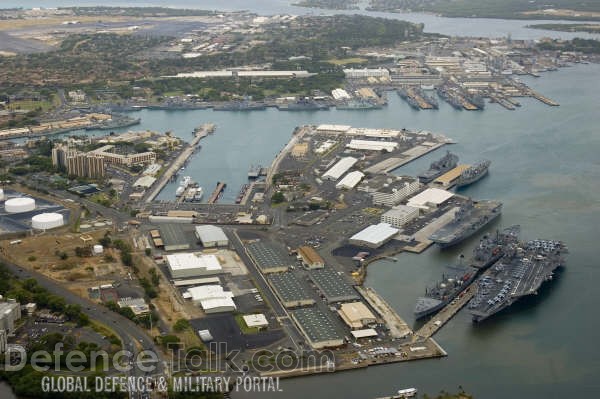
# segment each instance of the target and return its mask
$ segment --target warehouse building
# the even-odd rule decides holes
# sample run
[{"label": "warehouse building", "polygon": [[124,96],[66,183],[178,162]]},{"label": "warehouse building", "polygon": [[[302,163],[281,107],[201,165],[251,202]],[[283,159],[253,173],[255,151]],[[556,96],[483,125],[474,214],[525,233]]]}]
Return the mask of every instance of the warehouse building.
[{"label": "warehouse building", "polygon": [[197,238],[202,244],[204,247],[229,246],[229,239],[225,234],[222,228],[216,226],[210,225],[195,226],[195,234]]},{"label": "warehouse building", "polygon": [[204,286],[193,287],[188,289],[187,292],[194,304],[201,306],[205,313],[209,314],[214,313],[231,312],[236,310],[237,308],[233,299],[234,294],[230,291],[224,291],[223,287],[219,285],[202,285]]},{"label": "warehouse building", "polygon": [[364,177],[364,173],[358,171],[354,171],[349,173],[335,185],[337,189],[345,189],[349,190],[357,186]]},{"label": "warehouse building", "polygon": [[357,150],[370,151],[382,151],[391,152],[397,149],[399,142],[384,141],[366,140],[353,139],[345,146],[348,148]]},{"label": "warehouse building", "polygon": [[304,265],[310,269],[315,269],[322,268],[326,265],[323,259],[313,247],[309,246],[302,246],[298,248],[298,255],[302,261]]},{"label": "warehouse building", "polygon": [[352,236],[349,240],[350,244],[372,248],[378,248],[392,239],[399,231],[398,229],[393,227],[387,223],[380,223],[378,224],[369,226],[361,231]]},{"label": "warehouse building", "polygon": [[323,124],[316,127],[316,133],[320,134],[331,135],[335,135],[346,134],[351,127],[350,125],[341,125],[327,124]]},{"label": "warehouse building", "polygon": [[310,277],[327,301],[329,303],[350,301],[360,299],[354,287],[349,284],[343,274],[340,274],[330,267],[314,270],[310,271]]},{"label": "warehouse building", "polygon": [[414,178],[406,176],[401,176],[397,177],[387,177],[384,182],[381,178],[374,181],[369,185],[365,186],[362,191],[370,192],[374,205],[382,205],[390,207],[398,204],[403,200],[420,189],[420,184],[418,180]]},{"label": "warehouse building", "polygon": [[370,77],[377,78],[382,78],[389,79],[390,73],[389,75],[389,70],[381,68],[376,69],[374,68],[368,68],[358,69],[350,68],[343,70],[346,79],[365,79]]},{"label": "warehouse building", "polygon": [[342,304],[338,312],[343,321],[352,329],[360,329],[376,322],[376,317],[368,308],[364,303],[360,302],[354,302]]},{"label": "warehouse building", "polygon": [[252,328],[264,329],[264,328],[268,327],[268,322],[266,316],[263,314],[253,314],[251,315],[245,315],[244,314],[243,319],[247,327]]},{"label": "warehouse building", "polygon": [[428,188],[419,194],[409,199],[407,205],[423,209],[436,208],[452,197],[454,194],[445,190],[437,188]]},{"label": "warehouse building", "polygon": [[222,272],[222,268],[216,256],[211,254],[210,255],[206,255],[198,253],[180,253],[176,254],[167,255],[166,260],[173,279],[180,279],[201,276],[218,274]]},{"label": "warehouse building", "polygon": [[282,273],[272,274],[268,276],[268,280],[271,285],[284,306],[290,308],[311,305],[315,303],[314,299],[308,294],[308,287],[304,287],[301,282],[293,273],[286,272]]},{"label": "warehouse building", "polygon": [[163,243],[165,251],[177,251],[186,250],[190,248],[190,244],[188,238],[180,226],[175,224],[163,224],[160,229],[160,237]]},{"label": "warehouse building", "polygon": [[246,246],[249,255],[253,261],[264,274],[273,273],[278,273],[287,271],[290,266],[293,266],[293,261],[281,253],[282,251],[260,241],[257,241]]},{"label": "warehouse building", "polygon": [[335,181],[337,180],[344,174],[353,166],[357,163],[358,159],[351,157],[345,157],[341,159],[327,171],[322,175],[323,179]]},{"label": "warehouse building", "polygon": [[403,227],[407,223],[413,220],[419,216],[419,208],[412,207],[407,205],[397,205],[390,210],[381,215],[381,222],[390,224],[392,227],[399,228]]},{"label": "warehouse building", "polygon": [[315,307],[310,308],[297,309],[290,312],[294,321],[307,339],[310,345],[315,349],[320,349],[328,347],[336,347],[344,344],[343,336],[336,328],[335,324],[326,313]]}]

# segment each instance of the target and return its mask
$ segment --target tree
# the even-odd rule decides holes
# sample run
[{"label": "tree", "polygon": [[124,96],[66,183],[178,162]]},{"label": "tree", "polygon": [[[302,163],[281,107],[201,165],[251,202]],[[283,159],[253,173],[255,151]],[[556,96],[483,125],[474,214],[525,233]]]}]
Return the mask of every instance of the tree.
[{"label": "tree", "polygon": [[285,201],[285,197],[283,193],[281,191],[277,191],[279,192],[274,193],[271,199],[272,203],[277,204],[281,203]]},{"label": "tree", "polygon": [[185,319],[180,319],[176,321],[173,327],[174,331],[179,332],[179,333],[191,328],[191,325],[189,321]]}]

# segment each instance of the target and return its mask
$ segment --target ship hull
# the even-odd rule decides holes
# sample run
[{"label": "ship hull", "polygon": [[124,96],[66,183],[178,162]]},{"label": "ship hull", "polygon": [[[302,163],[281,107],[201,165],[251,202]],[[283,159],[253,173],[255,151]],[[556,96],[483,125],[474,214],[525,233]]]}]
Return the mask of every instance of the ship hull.
[{"label": "ship hull", "polygon": [[467,180],[460,181],[460,180],[456,183],[456,188],[461,188],[472,184],[478,181],[484,177],[488,174],[488,169],[486,169],[486,170]]},{"label": "ship hull", "polygon": [[502,211],[496,211],[498,212],[491,213],[486,221],[478,226],[475,226],[476,228],[467,231],[462,235],[450,240],[437,239],[429,237],[429,239],[439,246],[441,248],[447,248],[458,244],[476,233],[493,221],[499,217]]}]

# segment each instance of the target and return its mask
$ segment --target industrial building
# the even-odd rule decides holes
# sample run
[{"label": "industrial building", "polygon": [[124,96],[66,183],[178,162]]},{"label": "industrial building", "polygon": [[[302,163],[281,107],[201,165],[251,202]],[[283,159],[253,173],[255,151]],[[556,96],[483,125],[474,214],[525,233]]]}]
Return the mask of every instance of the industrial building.
[{"label": "industrial building", "polygon": [[326,124],[322,124],[316,127],[316,133],[320,134],[329,135],[335,135],[346,134],[351,127],[350,125],[342,125]]},{"label": "industrial building", "polygon": [[352,139],[346,146],[346,148],[358,150],[369,151],[381,151],[392,152],[398,148],[399,144],[398,142],[368,140]]},{"label": "industrial building", "polygon": [[354,171],[349,173],[335,185],[337,189],[345,189],[349,190],[354,188],[357,184],[358,185],[365,175],[359,171]]},{"label": "industrial building", "polygon": [[272,274],[268,276],[268,280],[282,303],[287,308],[297,307],[311,305],[315,303],[314,299],[307,293],[307,287],[303,287],[301,281],[291,272]]},{"label": "industrial building", "polygon": [[381,222],[390,224],[392,227],[399,228],[403,227],[407,223],[413,220],[419,216],[419,208],[417,208],[405,205],[398,205],[381,215]]},{"label": "industrial building", "polygon": [[368,68],[358,69],[350,68],[343,70],[346,79],[357,79],[376,78],[380,78],[389,79],[389,70],[381,68],[376,69],[372,68]]},{"label": "industrial building", "polygon": [[315,307],[297,309],[290,312],[292,318],[307,339],[313,349],[320,349],[328,347],[336,347],[344,344],[343,336],[338,330],[328,314]]},{"label": "industrial building", "polygon": [[363,182],[358,188],[359,191],[363,191],[368,193],[372,196],[373,204],[391,207],[398,204],[404,199],[419,190],[421,186],[417,179],[406,176],[377,176],[373,178]]},{"label": "industrial building", "polygon": [[259,241],[246,245],[247,252],[253,261],[264,274],[273,273],[278,273],[287,271],[290,266],[293,266],[293,261],[281,253],[283,251]]},{"label": "industrial building", "polygon": [[13,299],[10,299],[6,302],[0,302],[0,330],[5,330],[8,335],[13,334],[15,329],[15,322],[21,318],[21,309],[20,304]]},{"label": "industrial building", "polygon": [[429,188],[415,196],[409,199],[407,205],[423,209],[436,208],[452,197],[454,194],[445,190],[437,188]]},{"label": "industrial building", "polygon": [[338,313],[344,322],[352,329],[360,329],[376,322],[376,317],[363,302],[353,302],[351,303],[345,303],[340,306]]},{"label": "industrial building", "polygon": [[210,225],[195,226],[195,234],[198,240],[202,243],[203,247],[229,246],[229,239],[225,234],[222,228],[216,226]]},{"label": "industrial building", "polygon": [[221,285],[204,285],[202,286],[192,287],[187,290],[187,292],[190,296],[194,304],[201,306],[206,314],[214,313],[231,312],[236,310],[237,308],[233,299],[234,294],[230,291],[225,291]]},{"label": "industrial building", "polygon": [[149,305],[146,302],[144,298],[135,298],[127,297],[119,299],[117,303],[120,308],[127,308],[131,309],[136,316],[140,316],[148,314],[150,311]]},{"label": "industrial building", "polygon": [[309,273],[310,278],[315,284],[327,301],[329,303],[350,301],[359,299],[357,291],[347,281],[343,274],[339,274],[333,269],[329,267],[321,269],[313,270]]},{"label": "industrial building", "polygon": [[310,269],[315,269],[322,268],[326,265],[323,259],[313,247],[309,246],[302,246],[298,248],[298,255],[301,259],[304,265]]},{"label": "industrial building", "polygon": [[323,179],[335,181],[337,180],[344,174],[353,166],[354,166],[359,159],[352,157],[345,157],[341,159],[327,171],[322,175]]},{"label": "industrial building", "polygon": [[166,261],[173,279],[178,279],[218,274],[222,272],[222,268],[217,257],[211,254],[207,255],[196,253],[179,253],[166,256]]},{"label": "industrial building", "polygon": [[180,226],[172,224],[163,224],[160,229],[160,238],[163,244],[165,251],[177,251],[186,250],[190,248],[190,243],[186,235]]},{"label": "industrial building", "polygon": [[157,179],[154,177],[150,175],[143,175],[134,182],[133,187],[146,188],[148,188],[152,186]]},{"label": "industrial building", "polygon": [[247,327],[251,328],[255,328],[262,329],[268,327],[268,322],[266,316],[263,314],[253,314],[251,315],[245,315],[244,314],[243,319]]},{"label": "industrial building", "polygon": [[350,244],[372,248],[378,248],[393,238],[399,231],[398,229],[393,227],[387,223],[378,223],[380,224],[370,226],[353,235],[349,240]]},{"label": "industrial building", "polygon": [[350,94],[345,90],[341,88],[337,88],[332,90],[332,96],[334,99],[335,100],[345,100],[350,99],[352,98]]}]

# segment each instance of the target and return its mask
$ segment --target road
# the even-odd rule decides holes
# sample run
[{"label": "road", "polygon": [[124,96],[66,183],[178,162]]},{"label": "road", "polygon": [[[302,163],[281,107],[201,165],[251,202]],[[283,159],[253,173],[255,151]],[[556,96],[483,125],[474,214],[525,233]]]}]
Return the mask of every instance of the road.
[{"label": "road", "polygon": [[[34,271],[24,269],[19,266],[4,259],[2,260],[6,267],[16,276],[23,279],[30,278],[34,278],[38,284],[46,289],[51,293],[62,297],[69,303],[81,306],[82,311],[91,319],[106,325],[114,331],[122,341],[124,349],[129,350],[134,349],[134,356],[137,355],[137,348],[154,352],[157,356],[159,361],[156,365],[156,369],[152,374],[160,374],[164,375],[166,373],[167,359],[163,354],[150,335],[136,324],[122,316],[109,310],[103,306],[81,297],[71,292],[67,289],[43,275]],[[144,376],[146,373],[139,368],[140,364],[134,363],[133,372],[132,374],[138,377]]]}]

